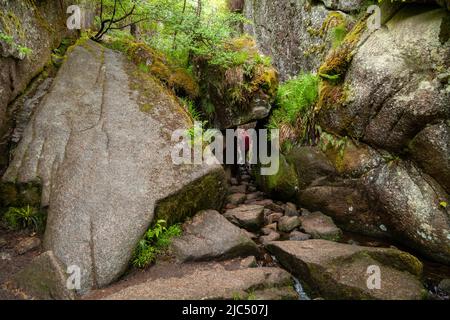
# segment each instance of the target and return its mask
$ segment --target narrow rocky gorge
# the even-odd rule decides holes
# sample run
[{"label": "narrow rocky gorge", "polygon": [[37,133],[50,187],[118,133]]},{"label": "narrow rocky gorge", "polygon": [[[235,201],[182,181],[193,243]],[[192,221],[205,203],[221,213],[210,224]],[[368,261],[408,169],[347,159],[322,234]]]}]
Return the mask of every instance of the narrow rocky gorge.
[{"label": "narrow rocky gorge", "polygon": [[[322,299],[339,300],[450,300],[450,1],[377,2],[328,0],[228,1],[227,9],[248,19],[232,21],[233,37],[214,47],[215,52],[190,48],[183,67],[152,41],[158,32],[144,28],[141,35],[110,32],[100,40],[88,31],[65,31],[64,0],[56,5],[50,2],[0,2],[0,118],[0,299],[129,300],[282,300]],[[209,129],[224,133],[228,129],[278,129],[280,138],[279,169],[274,175],[261,175],[261,164],[173,163],[174,131],[183,131],[196,144],[195,122]],[[379,28],[372,28],[368,6],[378,4],[382,17]],[[163,42],[176,51],[179,29]],[[72,288],[68,284],[74,271],[80,270],[79,286]],[[8,32],[32,49],[31,53],[6,37]],[[247,157],[254,142],[247,135],[243,141]],[[28,37],[24,31],[39,25]],[[24,13],[33,7],[34,15]],[[20,29],[16,20],[24,20]]]}]

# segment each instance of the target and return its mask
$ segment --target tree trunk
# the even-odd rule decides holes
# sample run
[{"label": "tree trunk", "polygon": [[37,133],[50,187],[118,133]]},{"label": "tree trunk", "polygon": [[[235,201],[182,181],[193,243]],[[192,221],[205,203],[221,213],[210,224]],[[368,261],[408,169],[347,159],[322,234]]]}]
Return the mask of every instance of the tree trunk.
[{"label": "tree trunk", "polygon": [[139,27],[136,23],[132,23],[130,26],[130,33],[135,39],[139,39],[140,33]]}]

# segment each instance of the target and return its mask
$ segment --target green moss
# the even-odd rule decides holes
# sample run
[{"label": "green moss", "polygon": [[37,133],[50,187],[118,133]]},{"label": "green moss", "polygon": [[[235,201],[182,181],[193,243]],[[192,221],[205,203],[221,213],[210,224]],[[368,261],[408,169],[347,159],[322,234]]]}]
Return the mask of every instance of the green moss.
[{"label": "green moss", "polygon": [[[205,114],[211,114],[213,110],[226,110],[231,112],[233,118],[239,118],[246,115],[249,110],[253,107],[255,96],[263,97],[270,102],[274,100],[278,85],[278,72],[271,66],[271,62],[269,58],[259,54],[254,40],[248,36],[238,38],[229,40],[224,45],[220,53],[197,55],[194,59],[193,64],[195,68],[195,73],[199,80],[201,90],[200,95],[203,97],[202,102],[202,108]],[[214,113],[209,120],[214,120]],[[210,108],[211,103],[215,108]]]},{"label": "green moss", "polygon": [[275,198],[285,201],[294,201],[296,197],[299,186],[299,178],[293,165],[289,164],[284,156],[280,153],[279,162],[279,168],[278,172],[274,175],[264,176],[260,175],[260,168],[255,166],[254,174],[256,178],[256,181],[259,186],[265,193],[269,194]]},{"label": "green moss", "polygon": [[42,211],[37,208],[27,206],[18,208],[16,207],[11,207],[4,213],[3,219],[8,227],[12,230],[17,230],[28,229],[37,232],[41,232],[45,229],[46,213]]},{"label": "green moss", "polygon": [[318,72],[320,76],[326,80],[330,77],[336,76],[342,79],[345,74],[354,54],[354,52],[362,34],[366,27],[367,15],[366,15],[356,23],[352,30],[347,34],[341,44],[337,48],[333,49],[327,57],[324,63],[320,67]]},{"label": "green moss", "polygon": [[28,4],[28,8],[32,10],[35,14],[34,18],[35,17],[39,26],[40,26],[51,34],[56,32],[56,29],[48,23],[48,20],[43,16],[42,11],[37,5],[35,0],[25,0]]},{"label": "green moss", "polygon": [[150,74],[156,78],[181,97],[187,96],[191,99],[195,99],[198,97],[200,89],[198,84],[194,77],[186,70],[177,66],[161,53],[142,42],[137,42],[131,38],[114,38],[105,44],[112,49],[124,52],[139,68],[141,72]]},{"label": "green moss", "polygon": [[217,171],[197,180],[174,194],[165,199],[160,201],[156,204],[155,215],[155,220],[165,220],[170,225],[182,222],[188,218],[191,217],[201,210],[212,209],[220,210],[223,204],[226,193],[226,190],[224,174],[222,170],[217,170]]},{"label": "green moss", "polygon": [[374,259],[378,261],[383,265],[390,266],[398,270],[406,271],[418,277],[421,277],[423,273],[423,265],[421,261],[412,255],[406,252],[401,251],[394,249],[386,249],[381,252],[368,252],[367,254]]},{"label": "green moss", "polygon": [[153,108],[154,106],[148,103],[147,103],[140,105],[140,111],[145,113],[149,113]]}]

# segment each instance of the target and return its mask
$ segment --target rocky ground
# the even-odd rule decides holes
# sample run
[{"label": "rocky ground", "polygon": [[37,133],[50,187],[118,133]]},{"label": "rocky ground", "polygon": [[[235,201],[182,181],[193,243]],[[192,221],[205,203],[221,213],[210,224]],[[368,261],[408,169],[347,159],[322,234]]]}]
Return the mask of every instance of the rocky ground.
[{"label": "rocky ground", "polygon": [[0,226],[0,300],[20,299],[25,297],[20,293],[6,288],[6,284],[11,278],[15,274],[26,266],[36,257],[41,253],[41,241],[38,235],[26,231],[14,232],[9,230],[2,226]]},{"label": "rocky ground", "polygon": [[[229,179],[229,195],[222,213],[212,210],[201,212],[185,223],[183,235],[173,241],[170,251],[166,256],[161,257],[155,265],[145,270],[131,269],[117,282],[100,290],[95,290],[80,298],[85,299],[293,299],[325,298],[338,299],[344,298],[353,299],[369,298],[390,299],[422,299],[426,294],[429,299],[449,299],[448,288],[450,268],[439,264],[422,261],[384,241],[375,240],[342,232],[329,217],[319,212],[310,212],[293,204],[274,201],[258,190],[248,171],[241,167],[239,175]],[[0,299],[27,299],[32,298],[11,285],[12,276],[28,265],[30,261],[42,252],[39,235],[23,232],[12,232],[2,227],[0,231]],[[373,292],[366,290],[366,275],[362,270],[373,264],[381,266],[383,288]],[[303,288],[307,288],[310,298],[305,294]]]},{"label": "rocky ground", "polygon": [[[247,169],[241,166],[238,176],[229,178],[229,194],[226,205],[221,213],[213,210],[201,212],[185,223],[183,235],[175,239],[167,256],[161,257],[155,265],[145,270],[131,269],[117,282],[103,289],[93,291],[81,299],[286,299],[309,299],[303,290],[303,285],[313,298],[339,298],[422,299],[426,293],[430,299],[448,299],[448,281],[444,278],[450,278],[450,269],[443,265],[422,261],[398,249],[385,242],[342,232],[329,217],[319,212],[310,212],[293,204],[274,201],[258,190]],[[42,252],[39,235],[22,232],[13,232],[1,227],[0,232],[0,299],[19,299],[30,298],[17,290],[11,290],[8,280]],[[370,264],[380,264],[385,283],[383,289],[370,294],[365,287],[367,275],[360,271]],[[331,291],[323,288],[338,288]]]}]

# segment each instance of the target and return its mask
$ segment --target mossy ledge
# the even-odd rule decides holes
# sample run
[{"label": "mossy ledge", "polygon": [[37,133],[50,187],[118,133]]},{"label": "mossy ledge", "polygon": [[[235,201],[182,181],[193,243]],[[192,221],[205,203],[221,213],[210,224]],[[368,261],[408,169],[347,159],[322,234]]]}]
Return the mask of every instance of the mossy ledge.
[{"label": "mossy ledge", "polygon": [[181,190],[176,192],[172,195],[160,201],[156,205],[154,221],[165,220],[168,225],[183,222],[194,215],[201,210],[212,209],[220,210],[224,202],[226,194],[226,189],[225,176],[223,170],[220,168],[210,174],[195,181]]}]

